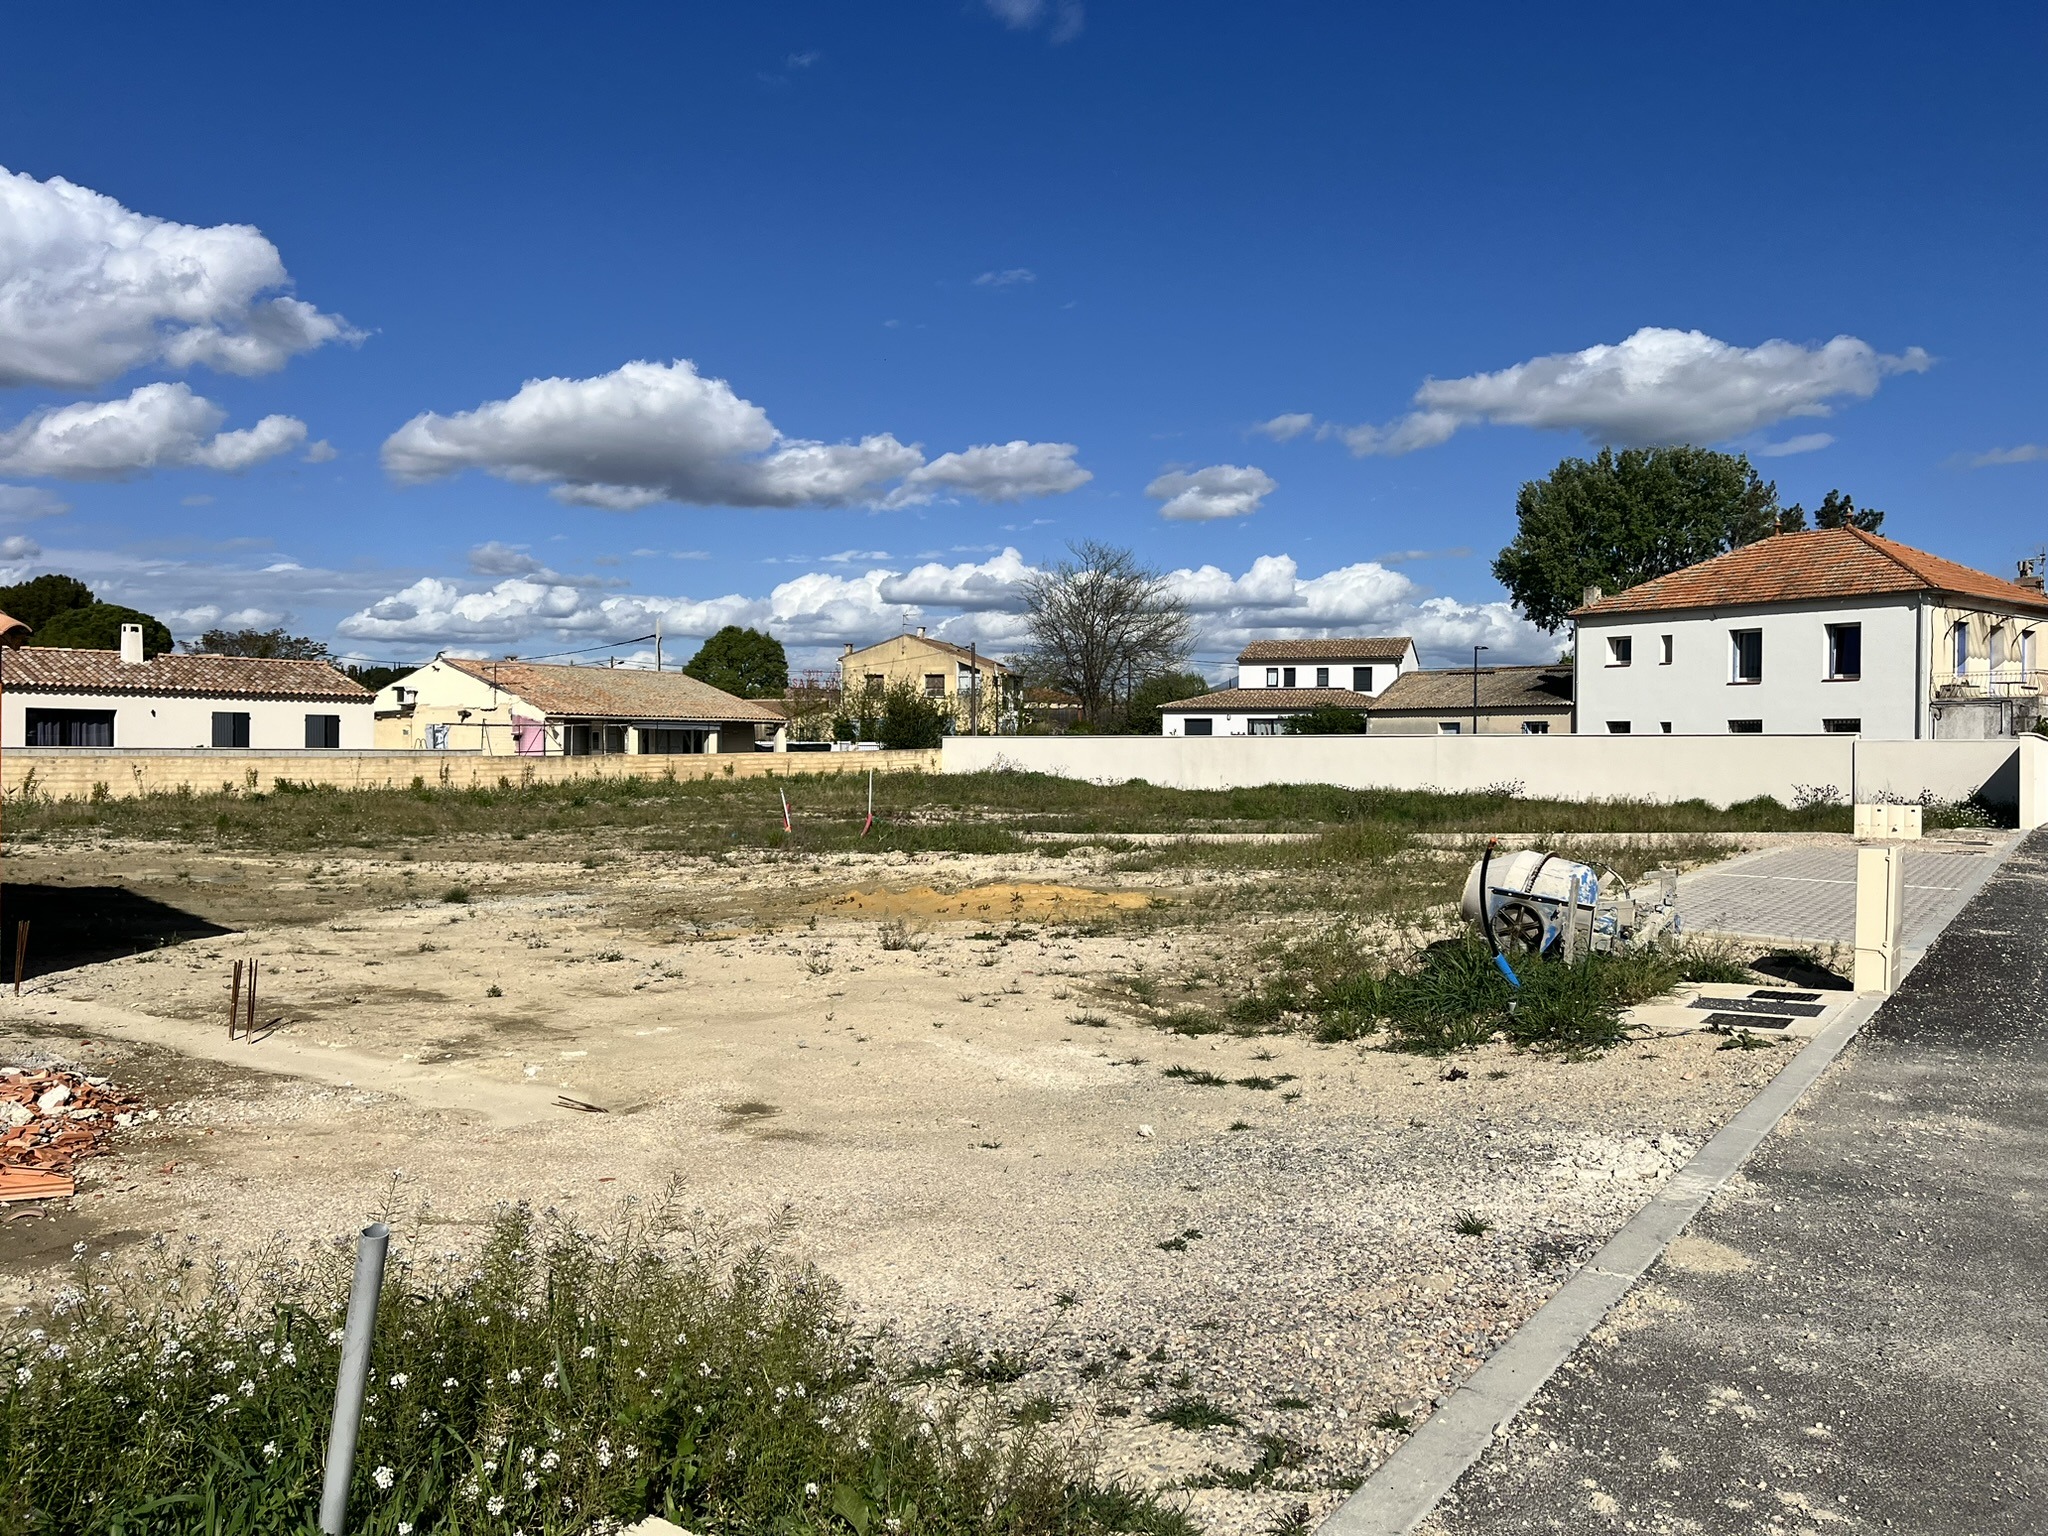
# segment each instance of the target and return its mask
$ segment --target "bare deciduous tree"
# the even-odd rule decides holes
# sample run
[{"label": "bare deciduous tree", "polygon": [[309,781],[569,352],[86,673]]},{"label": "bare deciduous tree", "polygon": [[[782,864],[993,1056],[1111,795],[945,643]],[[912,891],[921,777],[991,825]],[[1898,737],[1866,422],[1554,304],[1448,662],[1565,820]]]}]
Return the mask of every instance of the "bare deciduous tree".
[{"label": "bare deciduous tree", "polygon": [[1102,725],[1143,679],[1183,667],[1194,640],[1194,623],[1185,603],[1172,593],[1161,574],[1140,564],[1130,550],[1091,540],[1070,546],[1072,558],[1035,573],[1024,585],[1032,641],[1026,664],[1035,678],[1079,697],[1084,717],[1091,725]]}]

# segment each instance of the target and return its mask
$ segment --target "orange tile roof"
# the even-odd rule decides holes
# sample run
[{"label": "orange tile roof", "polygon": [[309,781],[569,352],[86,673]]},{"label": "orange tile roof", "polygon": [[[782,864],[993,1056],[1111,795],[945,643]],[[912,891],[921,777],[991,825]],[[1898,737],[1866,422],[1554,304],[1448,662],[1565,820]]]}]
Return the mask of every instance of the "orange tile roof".
[{"label": "orange tile roof", "polygon": [[681,672],[508,661],[494,662],[442,656],[440,663],[512,693],[548,716],[616,720],[688,720],[782,725],[785,716],[762,702],[743,700]]},{"label": "orange tile roof", "polygon": [[1379,661],[1396,662],[1402,660],[1412,643],[1407,636],[1387,637],[1254,641],[1247,644],[1237,657],[1239,664],[1306,660],[1315,661]]},{"label": "orange tile roof", "polygon": [[67,692],[137,696],[192,696],[366,702],[374,695],[324,661],[165,653],[136,666],[123,663],[119,651],[25,645],[6,654],[3,673],[5,689],[52,693]]},{"label": "orange tile roof", "polygon": [[1238,712],[1264,710],[1307,710],[1326,704],[1363,711],[1371,707],[1373,695],[1340,688],[1305,689],[1267,688],[1237,688],[1223,690],[1161,705],[1162,712],[1208,711]]},{"label": "orange tile roof", "polygon": [[1846,527],[1775,535],[1616,593],[1575,610],[1574,617],[1701,608],[1736,607],[1832,598],[1913,593],[1951,595],[2048,613],[2048,595],[1856,528]]},{"label": "orange tile roof", "polygon": [[[1488,666],[1477,670],[1477,699],[1481,711],[1569,711],[1572,703],[1572,670],[1566,666]],[[1474,668],[1405,672],[1377,697],[1372,707],[1375,714],[1405,712],[1440,714],[1472,709],[1475,678]]]}]

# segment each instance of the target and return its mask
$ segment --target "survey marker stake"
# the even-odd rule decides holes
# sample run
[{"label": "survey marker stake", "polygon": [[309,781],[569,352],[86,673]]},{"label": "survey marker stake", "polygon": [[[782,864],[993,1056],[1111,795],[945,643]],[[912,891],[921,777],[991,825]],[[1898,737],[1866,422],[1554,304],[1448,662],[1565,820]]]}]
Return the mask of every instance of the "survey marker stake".
[{"label": "survey marker stake", "polygon": [[871,768],[868,778],[867,795],[867,814],[860,836],[864,838],[868,833],[872,825],[874,814],[873,808],[874,790],[874,773]]},{"label": "survey marker stake", "polygon": [[25,919],[18,923],[14,973],[14,994],[20,996],[25,969],[25,959],[28,945],[30,922]]},{"label": "survey marker stake", "polygon": [[244,960],[238,959],[234,961],[230,1007],[228,1019],[228,1035],[231,1042],[236,1038],[241,1008],[242,986],[244,970]]},{"label": "survey marker stake", "polygon": [[362,1230],[348,1305],[319,1513],[319,1528],[327,1536],[341,1536],[345,1529],[348,1499],[389,1237],[389,1227],[380,1221]]},{"label": "survey marker stake", "polygon": [[781,800],[785,833],[792,831],[792,826],[790,810],[785,791],[778,789]]}]

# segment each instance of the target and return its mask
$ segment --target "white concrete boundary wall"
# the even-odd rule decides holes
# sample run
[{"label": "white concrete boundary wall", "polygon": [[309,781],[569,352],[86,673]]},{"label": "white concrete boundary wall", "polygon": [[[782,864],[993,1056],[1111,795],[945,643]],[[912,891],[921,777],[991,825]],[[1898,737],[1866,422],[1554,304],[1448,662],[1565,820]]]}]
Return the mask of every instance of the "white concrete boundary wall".
[{"label": "white concrete boundary wall", "polygon": [[1974,795],[2019,810],[2023,827],[2048,822],[2048,741],[2033,737],[1985,741],[1864,742],[1850,736],[1475,736],[1445,737],[951,737],[943,745],[943,772],[964,773],[1007,767],[1105,783],[1140,779],[1169,788],[1222,789],[1289,783],[1320,783],[1352,788],[1475,790],[1510,784],[1530,799],[1703,801],[1720,807],[1767,795],[1789,806],[1804,789],[1834,789],[1839,799],[1966,799]]}]

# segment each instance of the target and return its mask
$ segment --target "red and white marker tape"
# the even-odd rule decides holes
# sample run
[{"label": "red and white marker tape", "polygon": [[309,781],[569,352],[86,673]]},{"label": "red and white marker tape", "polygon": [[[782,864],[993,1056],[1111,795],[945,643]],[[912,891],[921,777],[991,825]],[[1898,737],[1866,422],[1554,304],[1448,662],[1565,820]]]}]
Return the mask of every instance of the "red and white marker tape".
[{"label": "red and white marker tape", "polygon": [[868,796],[867,813],[861,836],[865,837],[872,825],[874,812],[873,807],[874,779],[873,771],[871,769],[868,782]]},{"label": "red and white marker tape", "polygon": [[786,833],[792,831],[790,810],[785,791],[779,790],[783,813],[784,828]]}]

